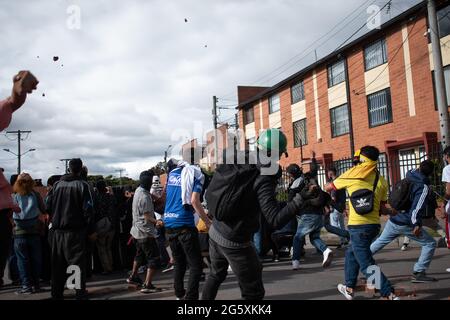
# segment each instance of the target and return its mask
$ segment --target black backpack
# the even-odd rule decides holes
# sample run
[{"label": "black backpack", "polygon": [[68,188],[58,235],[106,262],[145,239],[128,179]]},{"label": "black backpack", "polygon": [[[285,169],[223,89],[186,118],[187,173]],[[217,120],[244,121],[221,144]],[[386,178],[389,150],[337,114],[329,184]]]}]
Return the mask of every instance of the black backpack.
[{"label": "black backpack", "polygon": [[412,204],[411,202],[410,195],[411,183],[405,178],[396,183],[391,192],[389,196],[388,202],[391,207],[398,211],[406,211],[410,209]]},{"label": "black backpack", "polygon": [[242,207],[246,197],[250,194],[255,180],[260,173],[260,172],[256,165],[244,164],[246,165],[228,164],[222,164],[217,167],[206,193],[206,198],[208,206],[208,213],[210,214],[219,221],[229,221],[236,217]]}]

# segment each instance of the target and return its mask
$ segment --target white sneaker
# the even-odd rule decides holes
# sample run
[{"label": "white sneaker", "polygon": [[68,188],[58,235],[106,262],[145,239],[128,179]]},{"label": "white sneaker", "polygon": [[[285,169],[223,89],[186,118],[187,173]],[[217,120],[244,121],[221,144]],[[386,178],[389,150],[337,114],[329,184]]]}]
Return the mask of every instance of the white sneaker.
[{"label": "white sneaker", "polygon": [[323,254],[323,268],[326,268],[330,266],[333,258],[333,251],[331,249],[327,248]]},{"label": "white sneaker", "polygon": [[298,260],[293,260],[292,263],[292,270],[298,270],[300,267],[300,261]]},{"label": "white sneaker", "polygon": [[347,300],[353,300],[353,293],[349,293],[346,286],[342,284],[338,284],[337,288],[340,293],[344,295]]},{"label": "white sneaker", "polygon": [[404,244],[401,248],[401,251],[406,251],[408,246]]},{"label": "white sneaker", "polygon": [[446,269],[447,270],[445,271],[450,273],[450,268]]}]

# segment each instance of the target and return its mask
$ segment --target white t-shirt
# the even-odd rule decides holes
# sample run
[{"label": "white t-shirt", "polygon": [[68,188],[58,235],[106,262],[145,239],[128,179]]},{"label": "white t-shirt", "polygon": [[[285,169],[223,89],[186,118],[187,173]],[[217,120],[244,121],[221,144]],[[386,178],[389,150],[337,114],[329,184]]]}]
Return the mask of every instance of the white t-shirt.
[{"label": "white t-shirt", "polygon": [[[446,183],[450,183],[450,165],[448,165],[444,167],[442,175],[442,182]],[[448,201],[446,207],[446,211],[447,215],[450,215],[450,201]]]}]

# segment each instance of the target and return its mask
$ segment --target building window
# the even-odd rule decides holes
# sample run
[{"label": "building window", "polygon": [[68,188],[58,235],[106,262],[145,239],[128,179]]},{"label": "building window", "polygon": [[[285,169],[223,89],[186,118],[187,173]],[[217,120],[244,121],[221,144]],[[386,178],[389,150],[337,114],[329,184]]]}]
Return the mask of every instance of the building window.
[{"label": "building window", "polygon": [[[444,71],[444,78],[447,101],[447,104],[450,105],[450,65],[443,67]],[[437,110],[437,103],[436,92],[435,79],[435,75],[434,71],[432,71],[432,75],[433,87],[434,94],[435,110]]]},{"label": "building window", "polygon": [[336,137],[350,133],[349,132],[349,124],[348,109],[347,104],[334,108],[330,110],[331,117],[332,137]]},{"label": "building window", "polygon": [[344,60],[341,60],[329,66],[328,67],[328,87],[331,87],[343,82],[346,80],[345,69],[345,65]]},{"label": "building window", "polygon": [[269,113],[271,114],[279,111],[280,109],[280,98],[278,94],[274,94],[276,95],[272,95],[269,99]]},{"label": "building window", "polygon": [[308,144],[307,135],[306,119],[302,119],[293,123],[294,141],[294,147],[297,148]]},{"label": "building window", "polygon": [[437,12],[438,24],[439,34],[440,38],[442,38],[448,35],[450,35],[450,6],[446,6],[446,7],[442,9]]},{"label": "building window", "polygon": [[386,43],[385,39],[381,39],[366,47],[364,51],[365,66],[365,70],[367,71],[374,68],[387,62],[387,54]]},{"label": "building window", "polygon": [[254,118],[254,107],[250,107],[244,111],[244,117],[245,125],[247,125],[253,123],[255,121]]},{"label": "building window", "polygon": [[305,99],[304,92],[304,82],[302,81],[296,84],[291,87],[291,100],[292,104],[294,104]]},{"label": "building window", "polygon": [[372,127],[380,126],[381,125],[392,122],[392,108],[391,103],[390,88],[383,90],[367,96],[369,116],[369,126]]}]

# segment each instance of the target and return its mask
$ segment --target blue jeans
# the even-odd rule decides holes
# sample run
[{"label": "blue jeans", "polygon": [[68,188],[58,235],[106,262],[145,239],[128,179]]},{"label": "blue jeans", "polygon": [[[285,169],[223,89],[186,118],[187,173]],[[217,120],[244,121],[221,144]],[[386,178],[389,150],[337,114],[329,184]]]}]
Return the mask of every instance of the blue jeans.
[{"label": "blue jeans", "polygon": [[39,235],[27,235],[23,236],[18,236],[14,238],[14,247],[17,258],[17,262],[21,284],[23,288],[29,288],[33,285],[38,286],[41,269],[42,261],[41,246],[40,239]]},{"label": "blue jeans", "polygon": [[254,244],[257,252],[258,256],[261,256],[262,254],[262,249],[263,251],[262,245],[263,247],[262,240],[262,230],[260,229],[259,231],[254,234],[253,239]]},{"label": "blue jeans", "polygon": [[[374,239],[378,236],[380,229],[380,225],[371,224],[369,225],[365,225],[349,226],[348,228],[350,235],[351,242],[346,252],[345,261],[345,278],[346,286],[353,289],[356,287],[358,275],[360,270],[368,280],[374,274],[367,269],[371,266],[375,266],[375,261],[371,251],[370,246]],[[380,270],[380,281],[379,288],[381,296],[387,297],[394,291],[390,283]]]},{"label": "blue jeans", "polygon": [[328,226],[327,231],[336,235],[340,236],[341,242],[341,243],[345,243],[348,242],[349,238],[349,234],[345,227],[344,215],[340,212],[337,210],[333,208],[333,209],[330,214],[330,226]]},{"label": "blue jeans", "polygon": [[428,268],[431,262],[436,246],[436,242],[423,228],[419,237],[416,237],[413,233],[413,226],[404,226],[398,225],[388,220],[380,237],[374,242],[372,244],[370,248],[373,254],[377,253],[379,251],[399,236],[404,235],[413,240],[419,243],[422,247],[421,254],[417,262],[414,266],[414,272],[425,272]]},{"label": "blue jeans", "polygon": [[299,217],[297,217],[298,223],[297,231],[294,237],[293,246],[293,253],[292,260],[300,260],[300,256],[301,248],[303,247],[305,239],[304,237],[309,234],[311,243],[320,251],[323,253],[327,248],[327,245],[321,240],[320,235],[320,231],[323,225],[323,219],[322,215],[310,214],[304,214]]}]

